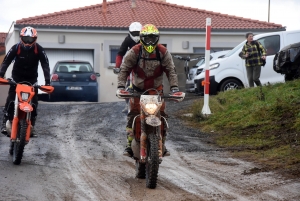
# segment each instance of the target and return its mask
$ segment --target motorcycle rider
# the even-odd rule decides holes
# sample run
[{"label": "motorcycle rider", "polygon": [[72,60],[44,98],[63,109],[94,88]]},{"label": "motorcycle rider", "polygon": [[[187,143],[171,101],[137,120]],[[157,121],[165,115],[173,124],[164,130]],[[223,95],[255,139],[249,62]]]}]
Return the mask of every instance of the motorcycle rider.
[{"label": "motorcycle rider", "polygon": [[[130,24],[129,29],[129,33],[125,38],[120,47],[116,57],[116,64],[115,68],[120,68],[124,55],[126,54],[129,49],[138,44],[139,44],[140,39],[139,35],[142,27],[141,23],[137,22],[134,22]],[[123,113],[127,113],[128,109],[128,105],[129,99],[125,99],[126,103],[126,105],[124,109],[122,111]],[[130,80],[131,75],[130,77],[130,75],[127,77],[126,88],[131,87]]]},{"label": "motorcycle rider", "polygon": [[[124,60],[120,67],[120,71],[118,75],[118,85],[117,96],[126,93],[125,89],[126,79],[132,70],[133,72],[133,90],[141,93],[151,88],[156,88],[159,92],[163,93],[163,72],[165,72],[170,84],[170,89],[172,94],[178,92],[179,92],[177,75],[171,54],[168,51],[166,47],[158,43],[160,35],[159,30],[152,24],[145,24],[140,32],[140,44],[137,45],[131,48],[124,58]],[[129,111],[127,117],[128,120],[126,128],[127,136],[127,146],[123,154],[127,156],[132,156],[133,154],[131,147],[131,143],[134,137],[132,127],[134,117],[139,114],[140,105],[139,104],[139,98],[134,98],[129,100]],[[162,116],[167,117],[166,113],[164,112],[165,104],[163,104],[160,111]],[[166,132],[164,132],[162,141],[164,145],[166,136]],[[170,155],[169,151],[165,148],[164,156]]]},{"label": "motorcycle rider", "polygon": [[[6,55],[1,65],[0,72],[0,77],[3,78],[10,64],[14,61],[12,72],[12,78],[16,83],[24,81],[34,84],[37,83],[38,73],[38,65],[40,61],[42,67],[45,79],[45,85],[50,85],[50,73],[49,62],[46,54],[42,46],[37,43],[36,42],[38,35],[36,29],[28,26],[23,28],[20,32],[20,42],[12,46]],[[7,119],[12,120],[12,114],[8,114],[9,108],[13,107],[13,102],[15,98],[16,91],[15,93],[16,86],[10,86],[8,94],[3,112],[4,112],[3,120],[1,128],[1,133],[7,135],[6,127],[6,123]],[[32,99],[33,107],[34,109],[31,114],[31,119],[32,131],[35,124],[37,114],[38,100],[38,89],[35,90],[35,95]],[[31,136],[36,135],[32,132]]]}]

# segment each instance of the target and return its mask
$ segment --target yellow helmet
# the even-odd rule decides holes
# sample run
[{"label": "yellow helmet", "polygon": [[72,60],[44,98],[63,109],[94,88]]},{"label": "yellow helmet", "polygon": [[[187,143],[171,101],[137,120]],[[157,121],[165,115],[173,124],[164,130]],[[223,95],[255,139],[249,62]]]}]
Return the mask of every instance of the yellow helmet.
[{"label": "yellow helmet", "polygon": [[140,39],[141,43],[147,52],[152,53],[155,49],[158,43],[160,34],[159,33],[158,29],[152,24],[147,24],[143,26],[140,32]]}]

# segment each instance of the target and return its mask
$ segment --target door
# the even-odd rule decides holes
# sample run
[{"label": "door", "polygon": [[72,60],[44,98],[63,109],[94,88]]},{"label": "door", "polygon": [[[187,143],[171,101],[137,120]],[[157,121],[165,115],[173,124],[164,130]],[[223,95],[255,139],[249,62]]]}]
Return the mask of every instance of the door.
[{"label": "door", "polygon": [[280,49],[280,35],[270,35],[272,36],[267,36],[259,39],[256,41],[258,41],[265,47],[267,55],[266,58],[266,64],[265,66],[261,68],[261,73],[260,80],[262,84],[275,83],[280,82],[284,82],[284,76],[279,73],[275,72],[273,69],[273,60],[275,56],[275,55]]}]

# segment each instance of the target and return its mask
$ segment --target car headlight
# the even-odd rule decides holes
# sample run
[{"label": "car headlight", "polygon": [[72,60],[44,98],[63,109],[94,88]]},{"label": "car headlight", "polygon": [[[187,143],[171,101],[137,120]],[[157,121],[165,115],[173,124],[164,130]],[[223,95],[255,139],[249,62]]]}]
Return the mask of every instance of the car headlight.
[{"label": "car headlight", "polygon": [[21,93],[21,97],[23,101],[27,101],[29,97],[30,94],[28,93]]},{"label": "car headlight", "polygon": [[209,67],[210,70],[214,69],[219,67],[221,65],[218,63],[214,63],[216,64],[211,64]]}]

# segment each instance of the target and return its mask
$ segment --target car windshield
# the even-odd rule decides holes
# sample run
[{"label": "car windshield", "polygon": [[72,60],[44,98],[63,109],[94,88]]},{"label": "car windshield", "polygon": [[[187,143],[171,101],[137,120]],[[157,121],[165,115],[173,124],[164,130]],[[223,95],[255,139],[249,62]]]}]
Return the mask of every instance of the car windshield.
[{"label": "car windshield", "polygon": [[196,66],[200,66],[205,62],[205,58],[204,57],[202,58],[197,62]]},{"label": "car windshield", "polygon": [[237,51],[245,44],[246,40],[242,42],[241,43],[231,50],[226,54],[225,53],[224,57],[228,57],[235,53]]},{"label": "car windshield", "polygon": [[84,72],[93,72],[93,70],[92,66],[88,63],[77,63],[73,62],[75,63],[69,62],[71,63],[65,62],[67,63],[60,63],[58,64],[56,69],[55,72],[74,72],[72,73],[77,72],[81,73]]}]

